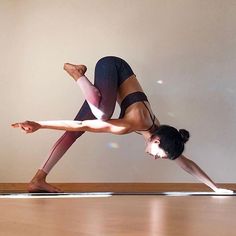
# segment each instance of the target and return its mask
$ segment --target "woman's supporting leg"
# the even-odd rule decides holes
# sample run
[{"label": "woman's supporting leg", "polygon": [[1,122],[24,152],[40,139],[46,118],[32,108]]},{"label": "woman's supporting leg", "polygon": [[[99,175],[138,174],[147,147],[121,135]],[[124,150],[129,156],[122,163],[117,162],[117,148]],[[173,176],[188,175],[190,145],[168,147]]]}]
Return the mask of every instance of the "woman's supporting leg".
[{"label": "woman's supporting leg", "polygon": [[[28,191],[31,192],[38,192],[42,191],[51,192],[60,192],[60,190],[51,185],[50,186],[47,182],[46,184],[46,178],[48,174],[51,170],[62,157],[70,147],[84,132],[80,131],[76,132],[65,132],[58,140],[54,145],[51,150],[47,158],[31,181],[28,187]],[[83,105],[78,113],[75,118],[75,120],[80,120],[80,121],[84,120],[95,119],[95,118],[90,109],[86,101],[85,101]]]}]

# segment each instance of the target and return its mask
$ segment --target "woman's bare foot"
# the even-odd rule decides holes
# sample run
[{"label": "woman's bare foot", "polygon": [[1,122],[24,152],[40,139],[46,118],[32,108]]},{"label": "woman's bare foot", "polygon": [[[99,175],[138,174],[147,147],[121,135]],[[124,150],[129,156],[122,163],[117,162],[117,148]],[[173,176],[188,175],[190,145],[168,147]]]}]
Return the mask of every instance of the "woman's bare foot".
[{"label": "woman's bare foot", "polygon": [[44,181],[33,181],[35,182],[30,182],[30,184],[28,186],[28,192],[31,193],[38,193],[42,192],[53,193],[62,193],[63,191],[58,188],[53,186],[49,184]]},{"label": "woman's bare foot", "polygon": [[75,81],[76,81],[81,77],[84,75],[87,70],[87,67],[84,65],[74,65],[69,63],[65,63],[64,66],[64,70],[71,76],[72,76]]},{"label": "woman's bare foot", "polygon": [[58,193],[62,193],[63,191],[58,188],[51,185],[46,182],[46,180],[47,172],[46,174],[42,169],[38,170],[36,174],[31,181],[28,186],[28,192],[34,193],[41,192]]}]

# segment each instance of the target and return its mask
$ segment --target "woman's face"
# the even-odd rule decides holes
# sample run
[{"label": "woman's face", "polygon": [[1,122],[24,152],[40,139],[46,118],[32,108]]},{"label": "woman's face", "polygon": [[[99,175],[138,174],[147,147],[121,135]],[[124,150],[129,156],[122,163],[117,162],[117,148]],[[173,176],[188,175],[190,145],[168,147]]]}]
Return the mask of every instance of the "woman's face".
[{"label": "woman's face", "polygon": [[148,140],[146,146],[145,152],[149,154],[154,157],[154,159],[162,158],[164,159],[168,159],[168,158],[165,152],[162,148],[159,147],[160,141],[158,137],[153,138],[152,140]]}]

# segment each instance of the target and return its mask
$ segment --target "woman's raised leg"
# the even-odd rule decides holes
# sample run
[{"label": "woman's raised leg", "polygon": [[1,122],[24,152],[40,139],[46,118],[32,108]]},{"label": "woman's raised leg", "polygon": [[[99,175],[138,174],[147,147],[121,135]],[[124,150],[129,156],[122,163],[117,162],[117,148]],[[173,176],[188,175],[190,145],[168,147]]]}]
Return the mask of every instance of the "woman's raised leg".
[{"label": "woman's raised leg", "polygon": [[66,63],[64,68],[72,78],[76,81],[80,88],[92,112],[97,119],[108,120],[112,115],[114,111],[117,97],[117,91],[120,85],[128,78],[134,74],[131,68],[127,62],[120,58],[112,56],[108,56],[99,60],[96,65],[95,70],[95,77],[94,86],[84,74],[87,68],[83,65],[74,65]]},{"label": "woman's raised leg", "polygon": [[75,65],[67,63],[64,66],[65,71],[76,81],[80,88],[92,112],[97,119],[106,120],[110,118],[113,113],[115,106],[117,94],[118,77],[118,73],[117,58],[113,57],[107,57],[99,60],[95,68],[95,78],[94,85],[90,82],[88,78],[84,74],[87,68],[83,65]]}]

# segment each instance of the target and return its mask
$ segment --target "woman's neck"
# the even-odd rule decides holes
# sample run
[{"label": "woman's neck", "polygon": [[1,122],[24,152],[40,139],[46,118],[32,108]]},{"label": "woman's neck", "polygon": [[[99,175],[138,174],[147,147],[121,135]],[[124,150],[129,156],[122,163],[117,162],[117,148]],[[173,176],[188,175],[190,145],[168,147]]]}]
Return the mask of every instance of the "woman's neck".
[{"label": "woman's neck", "polygon": [[141,131],[143,132],[139,132],[144,136],[142,137],[146,140],[145,141],[151,140],[150,139],[152,135],[153,134],[149,131]]}]

